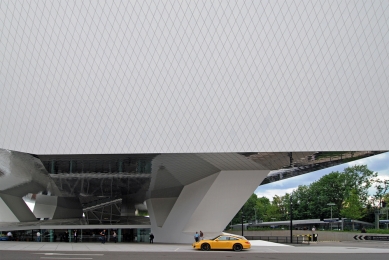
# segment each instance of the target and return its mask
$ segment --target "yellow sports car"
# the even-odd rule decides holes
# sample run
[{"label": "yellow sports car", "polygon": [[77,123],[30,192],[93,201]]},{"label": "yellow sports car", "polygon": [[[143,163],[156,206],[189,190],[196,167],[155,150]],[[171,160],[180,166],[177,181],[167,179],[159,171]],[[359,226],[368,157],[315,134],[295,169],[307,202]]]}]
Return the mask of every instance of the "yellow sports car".
[{"label": "yellow sports car", "polygon": [[248,249],[252,248],[250,243],[245,237],[231,234],[223,234],[211,239],[205,239],[198,242],[193,243],[192,245],[194,249],[200,249],[204,251],[207,251],[213,249],[227,249],[236,251],[240,251],[243,249]]}]

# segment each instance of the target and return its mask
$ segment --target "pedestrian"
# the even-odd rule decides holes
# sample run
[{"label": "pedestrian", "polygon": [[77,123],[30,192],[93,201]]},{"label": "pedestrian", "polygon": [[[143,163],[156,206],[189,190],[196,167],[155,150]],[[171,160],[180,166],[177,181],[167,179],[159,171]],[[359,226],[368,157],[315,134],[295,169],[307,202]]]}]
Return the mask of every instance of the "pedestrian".
[{"label": "pedestrian", "polygon": [[197,231],[196,232],[194,236],[195,242],[199,242],[199,235]]},{"label": "pedestrian", "polygon": [[203,236],[204,236],[203,232],[200,230],[200,235],[199,233],[200,241],[203,240]]},{"label": "pedestrian", "polygon": [[100,232],[101,238],[102,245],[103,244],[105,244],[106,240],[106,231],[104,228],[104,230]]},{"label": "pedestrian", "polygon": [[312,232],[315,232],[316,230],[315,226],[312,227]]},{"label": "pedestrian", "polygon": [[38,231],[36,234],[37,238],[37,242],[40,242],[41,240],[41,233]]},{"label": "pedestrian", "polygon": [[13,236],[11,232],[9,231],[7,234],[8,240],[11,241],[13,240]]},{"label": "pedestrian", "polygon": [[77,230],[74,230],[74,242],[77,243]]},{"label": "pedestrian", "polygon": [[113,231],[113,239],[116,244],[117,242],[117,235],[115,231]]},{"label": "pedestrian", "polygon": [[150,243],[153,243],[154,236],[153,233],[150,233],[149,238],[150,239]]},{"label": "pedestrian", "polygon": [[65,242],[69,242],[69,234],[67,230],[65,233]]}]

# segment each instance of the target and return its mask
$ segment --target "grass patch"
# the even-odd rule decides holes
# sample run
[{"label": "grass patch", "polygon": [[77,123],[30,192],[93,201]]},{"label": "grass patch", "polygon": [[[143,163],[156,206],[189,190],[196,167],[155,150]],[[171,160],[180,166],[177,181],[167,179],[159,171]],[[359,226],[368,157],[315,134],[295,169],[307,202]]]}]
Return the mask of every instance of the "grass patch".
[{"label": "grass patch", "polygon": [[389,229],[367,229],[367,231],[366,229],[367,233],[371,233],[382,234],[389,234]]}]

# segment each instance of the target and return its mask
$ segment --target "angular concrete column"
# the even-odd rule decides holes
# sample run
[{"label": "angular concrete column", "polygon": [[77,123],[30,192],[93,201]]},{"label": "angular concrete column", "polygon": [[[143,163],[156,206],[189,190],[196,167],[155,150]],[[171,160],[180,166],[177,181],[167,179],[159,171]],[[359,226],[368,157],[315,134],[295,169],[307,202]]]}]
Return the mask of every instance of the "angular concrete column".
[{"label": "angular concrete column", "polygon": [[5,222],[34,221],[37,219],[36,218],[25,203],[22,198],[29,193],[37,194],[43,192],[58,195],[62,194],[50,177],[40,160],[29,154],[0,149],[0,221]]},{"label": "angular concrete column", "polygon": [[32,221],[36,221],[36,218],[24,201],[23,198],[6,194],[0,193],[0,222],[17,222]]},{"label": "angular concrete column", "polygon": [[38,218],[60,219],[67,218],[81,218],[83,213],[81,205],[78,198],[72,197],[61,197],[55,196],[37,195],[36,198],[35,206],[33,211],[34,215]]},{"label": "angular concrete column", "polygon": [[220,233],[224,229],[246,201],[252,194],[269,172],[269,170],[224,170],[184,186],[178,196],[151,198],[146,201],[151,219],[152,231],[155,236],[155,242],[186,243],[190,243],[194,241],[193,237],[195,232],[202,230],[207,238]]}]

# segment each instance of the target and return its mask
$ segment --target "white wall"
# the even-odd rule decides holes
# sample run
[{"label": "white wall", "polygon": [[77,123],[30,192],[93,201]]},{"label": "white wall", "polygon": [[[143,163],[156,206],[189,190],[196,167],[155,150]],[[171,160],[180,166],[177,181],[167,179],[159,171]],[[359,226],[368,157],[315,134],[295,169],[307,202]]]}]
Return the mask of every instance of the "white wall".
[{"label": "white wall", "polygon": [[210,1],[136,0],[129,5],[124,1],[115,0],[104,3],[96,1],[59,1],[32,2],[26,7],[23,0],[6,0],[0,7],[0,13],[4,15],[0,48],[0,148],[39,154],[171,153],[273,151],[362,150],[387,150],[389,146],[389,122],[386,118],[389,110],[388,35],[389,1],[358,1],[326,0],[315,3],[302,0],[260,1]]}]

